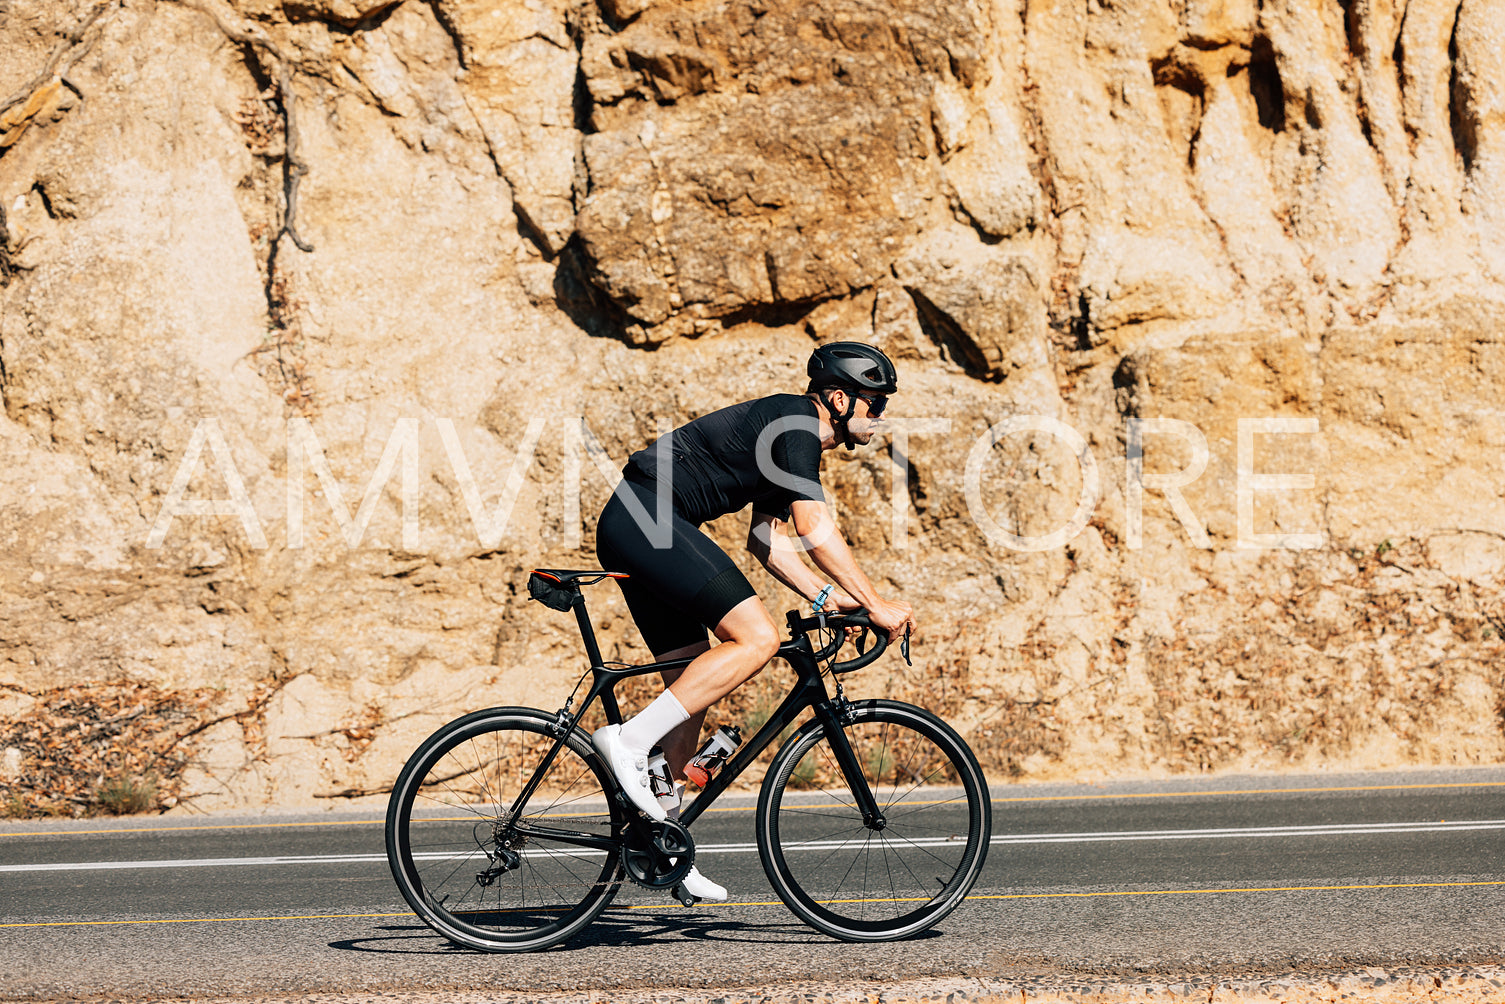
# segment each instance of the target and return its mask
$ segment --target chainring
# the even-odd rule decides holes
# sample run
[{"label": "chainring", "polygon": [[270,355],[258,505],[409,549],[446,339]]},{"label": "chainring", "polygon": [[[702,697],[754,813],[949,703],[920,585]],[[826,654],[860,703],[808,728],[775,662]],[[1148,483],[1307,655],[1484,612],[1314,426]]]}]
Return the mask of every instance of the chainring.
[{"label": "chainring", "polygon": [[687,829],[676,821],[667,820],[649,825],[632,825],[628,827],[620,852],[623,867],[633,881],[647,888],[661,889],[670,887],[680,882],[693,866],[694,844]]}]

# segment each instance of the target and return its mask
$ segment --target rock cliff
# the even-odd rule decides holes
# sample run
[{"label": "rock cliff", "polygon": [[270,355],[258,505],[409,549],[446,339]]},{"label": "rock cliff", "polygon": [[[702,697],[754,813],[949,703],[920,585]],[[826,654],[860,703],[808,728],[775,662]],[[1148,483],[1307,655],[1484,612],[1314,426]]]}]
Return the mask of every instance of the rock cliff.
[{"label": "rock cliff", "polygon": [[[1193,770],[1498,762],[1505,754],[1505,409],[1505,5],[1482,0],[0,0],[0,771],[10,812],[250,806],[377,797],[418,739],[447,718],[481,705],[562,703],[584,663],[571,623],[525,599],[528,567],[593,563],[592,525],[621,461],[664,428],[752,395],[800,388],[810,346],[834,338],[874,341],[898,360],[902,391],[881,446],[825,455],[825,479],[843,527],[882,588],[913,601],[923,624],[913,670],[890,659],[852,680],[852,691],[906,694],[943,711],[970,737],[996,778],[1093,777]],[[609,658],[646,655],[610,586],[592,597]],[[723,707],[724,718],[757,716],[780,681],[775,667]],[[752,576],[775,613],[795,601],[760,570]],[[711,527],[735,548],[745,516]]]}]

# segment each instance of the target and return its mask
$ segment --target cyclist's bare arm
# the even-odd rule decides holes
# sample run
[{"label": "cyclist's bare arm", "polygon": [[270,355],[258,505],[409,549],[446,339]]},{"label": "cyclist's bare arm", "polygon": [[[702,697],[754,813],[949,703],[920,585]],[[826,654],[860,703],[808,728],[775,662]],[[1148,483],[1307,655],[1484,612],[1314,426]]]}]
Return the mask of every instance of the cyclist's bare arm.
[{"label": "cyclist's bare arm", "polygon": [[[826,584],[826,580],[809,567],[799,556],[800,551],[784,532],[785,521],[754,511],[747,543],[748,549],[775,578],[805,599],[813,602]],[[830,597],[834,609],[857,609],[861,605],[843,593],[835,592]]]},{"label": "cyclist's bare arm", "polygon": [[[875,625],[888,630],[891,641],[896,641],[914,621],[910,604],[882,599],[866,574],[860,568],[823,502],[801,500],[793,503],[792,510],[794,528],[812,559],[848,596],[837,596],[837,610],[860,606],[868,610]],[[812,599],[824,585],[824,581],[806,566],[793,548],[780,546],[782,522],[762,514],[755,514],[749,537],[749,547],[769,571],[796,592]]]}]

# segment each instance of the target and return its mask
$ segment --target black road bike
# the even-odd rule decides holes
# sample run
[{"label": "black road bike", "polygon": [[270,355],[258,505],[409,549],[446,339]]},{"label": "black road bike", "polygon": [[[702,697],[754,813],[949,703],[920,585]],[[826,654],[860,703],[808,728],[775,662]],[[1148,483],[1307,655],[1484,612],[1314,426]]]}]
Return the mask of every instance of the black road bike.
[{"label": "black road bike", "polygon": [[[973,753],[955,730],[928,710],[894,700],[848,700],[839,676],[874,662],[889,644],[863,613],[787,617],[791,638],[777,650],[797,676],[782,704],[683,810],[678,821],[653,822],[631,805],[578,722],[598,698],[609,723],[623,721],[613,688],[625,678],[686,666],[688,658],[635,666],[603,663],[581,587],[621,574],[594,570],[535,570],[529,578],[530,594],[556,609],[575,613],[589,660],[590,686],[576,711],[573,695],[558,712],[518,707],[491,708],[463,716],[438,730],[407,761],[392,790],[386,821],[386,852],[398,888],[417,915],[435,931],[461,946],[496,952],[539,950],[576,935],[608,907],[624,879],[695,902],[678,884],[694,862],[693,823],[807,709],[814,713],[785,740],[764,776],[755,819],[757,849],[770,883],[788,908],[809,925],[840,940],[872,943],[910,937],[935,925],[963,901],[981,871],[990,841],[991,807],[986,782]],[[849,640],[859,654],[843,663],[833,660]]]}]

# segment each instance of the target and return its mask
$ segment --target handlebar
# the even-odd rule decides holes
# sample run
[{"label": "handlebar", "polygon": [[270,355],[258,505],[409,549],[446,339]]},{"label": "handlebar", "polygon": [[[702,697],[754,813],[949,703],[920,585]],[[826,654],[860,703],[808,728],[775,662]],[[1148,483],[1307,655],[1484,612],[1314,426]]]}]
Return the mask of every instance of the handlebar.
[{"label": "handlebar", "polygon": [[[829,669],[835,675],[857,670],[871,664],[886,651],[890,643],[887,632],[873,625],[866,610],[804,617],[797,611],[790,611],[787,616],[791,635],[800,635],[822,629],[835,632],[834,638],[824,646],[814,651],[813,655],[818,663],[832,658],[847,641],[846,628],[861,629],[854,642],[859,654],[856,658],[830,664]],[[912,665],[910,654],[910,635],[907,629],[901,643],[901,653],[906,663]],[[874,642],[872,649],[865,649],[869,634]]]}]

